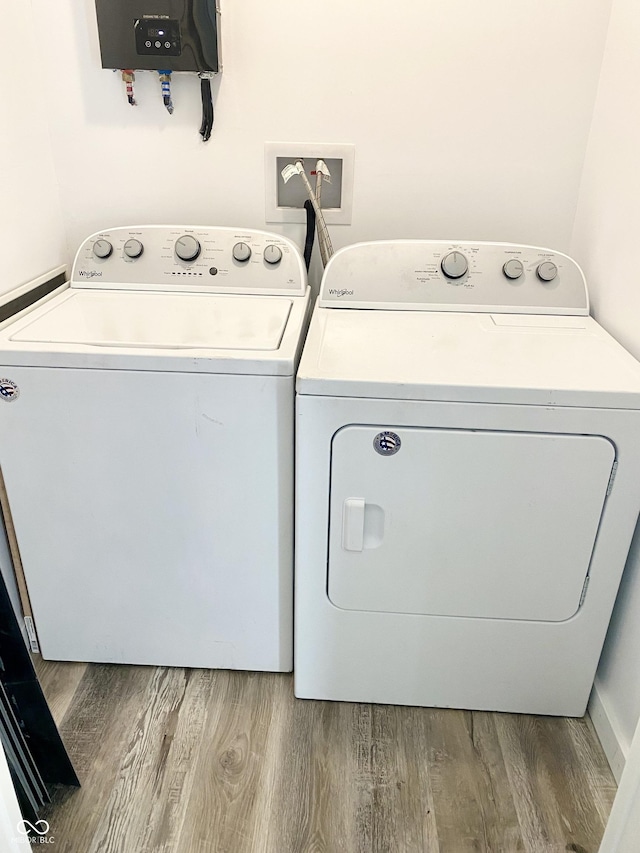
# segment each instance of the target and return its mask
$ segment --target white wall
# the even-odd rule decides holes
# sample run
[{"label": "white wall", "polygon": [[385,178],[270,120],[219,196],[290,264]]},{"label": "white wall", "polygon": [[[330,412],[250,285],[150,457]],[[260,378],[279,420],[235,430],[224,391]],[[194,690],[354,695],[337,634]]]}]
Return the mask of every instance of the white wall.
[{"label": "white wall", "polygon": [[45,93],[46,69],[32,59],[39,51],[36,44],[29,0],[17,0],[3,5],[2,26],[6,35],[0,55],[0,77],[2,84],[0,131],[0,248],[2,252],[2,266],[0,272],[0,295],[61,264],[67,256],[64,224],[62,220],[45,109]]},{"label": "white wall", "polygon": [[[206,146],[199,138],[199,84],[191,74],[174,81],[175,114],[170,118],[161,103],[156,75],[140,73],[136,85],[139,108],[127,105],[119,75],[101,69],[93,0],[32,0],[37,15],[42,66],[56,68],[56,97],[51,100],[51,128],[65,221],[74,247],[92,230],[126,222],[238,224],[265,228],[263,145],[268,140],[353,142],[357,148],[353,224],[331,229],[335,248],[363,238],[431,236],[512,240],[568,248],[611,0],[439,0],[351,3],[335,0],[221,0],[224,73],[218,85],[214,134]],[[302,242],[302,226],[285,226],[286,233]]]},{"label": "white wall", "polygon": [[19,806],[4,751],[0,745],[0,849],[5,853],[19,853],[30,847],[29,839],[18,831],[18,827],[24,829]]},{"label": "white wall", "polygon": [[[583,266],[590,285],[593,311],[597,319],[639,359],[640,355],[640,281],[637,271],[637,248],[640,232],[640,112],[638,108],[638,81],[640,77],[640,4],[635,0],[614,0],[607,44],[581,188],[571,252]],[[616,769],[622,768],[640,713],[640,534],[637,530],[596,681],[595,706],[598,712],[593,715]],[[616,746],[622,755],[615,756]]]},{"label": "white wall", "polygon": [[[5,38],[0,56],[0,78],[3,82],[0,107],[0,249],[2,256],[0,271],[0,295],[5,293],[51,270],[67,260],[66,228],[62,217],[48,128],[44,84],[47,75],[33,62],[25,62],[23,57],[36,55],[38,51],[30,5],[26,0],[18,0],[3,7],[3,28],[10,38]],[[19,598],[3,525],[0,521],[0,567],[16,612],[20,613]]]}]

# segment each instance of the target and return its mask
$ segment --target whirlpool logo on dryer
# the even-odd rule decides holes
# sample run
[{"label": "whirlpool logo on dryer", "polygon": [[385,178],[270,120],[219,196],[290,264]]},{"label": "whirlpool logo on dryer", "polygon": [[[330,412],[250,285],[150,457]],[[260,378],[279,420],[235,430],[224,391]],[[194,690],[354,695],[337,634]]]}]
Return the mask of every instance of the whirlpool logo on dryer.
[{"label": "whirlpool logo on dryer", "polygon": [[81,277],[86,277],[90,278],[97,277],[102,277],[104,272],[100,271],[92,270],[87,271],[83,270],[79,270],[77,274]]},{"label": "whirlpool logo on dryer", "polygon": [[349,296],[354,296],[354,290],[344,289],[329,289],[329,295],[340,297]]}]

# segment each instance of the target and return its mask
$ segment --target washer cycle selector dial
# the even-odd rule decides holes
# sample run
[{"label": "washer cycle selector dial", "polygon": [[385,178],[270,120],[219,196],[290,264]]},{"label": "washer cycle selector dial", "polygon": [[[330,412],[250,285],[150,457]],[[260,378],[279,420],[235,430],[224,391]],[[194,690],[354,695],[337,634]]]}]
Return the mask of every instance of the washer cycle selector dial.
[{"label": "washer cycle selector dial", "polygon": [[506,277],[512,280],[520,278],[524,271],[524,266],[520,260],[512,258],[506,261],[503,266],[503,272]]},{"label": "washer cycle selector dial", "polygon": [[111,243],[107,240],[103,239],[97,239],[93,245],[93,252],[95,256],[102,259],[106,259],[111,255],[113,251],[113,247]]},{"label": "washer cycle selector dial", "polygon": [[129,258],[134,259],[138,258],[143,254],[144,248],[142,242],[139,240],[133,238],[126,241],[123,248],[124,254]]},{"label": "washer cycle selector dial", "polygon": [[558,270],[556,264],[550,261],[546,261],[538,265],[537,270],[537,274],[540,280],[544,282],[548,282],[552,281],[556,278]]},{"label": "washer cycle selector dial", "polygon": [[270,244],[265,247],[263,256],[265,261],[266,262],[271,265],[276,265],[281,261],[282,257],[282,251],[279,247],[274,244]]},{"label": "washer cycle selector dial", "polygon": [[444,256],[441,263],[441,269],[447,278],[456,279],[460,278],[466,274],[468,270],[468,262],[466,257],[459,251],[453,251]]},{"label": "washer cycle selector dial", "polygon": [[235,260],[239,262],[244,262],[248,261],[252,254],[251,249],[249,245],[243,242],[239,242],[234,245],[232,253]]},{"label": "washer cycle selector dial", "polygon": [[175,242],[175,253],[181,260],[188,261],[193,261],[197,259],[201,251],[201,246],[198,240],[191,235],[183,235]]}]

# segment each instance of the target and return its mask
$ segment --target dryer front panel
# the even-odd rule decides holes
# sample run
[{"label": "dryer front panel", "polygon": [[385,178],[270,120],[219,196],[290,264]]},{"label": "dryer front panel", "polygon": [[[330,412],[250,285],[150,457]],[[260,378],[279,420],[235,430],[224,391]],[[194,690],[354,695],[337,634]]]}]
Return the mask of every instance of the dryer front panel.
[{"label": "dryer front panel", "polygon": [[343,609],[500,619],[562,621],[571,617],[579,608],[615,458],[615,446],[603,436],[349,425],[337,431],[332,440],[328,578],[328,595],[333,604]]}]

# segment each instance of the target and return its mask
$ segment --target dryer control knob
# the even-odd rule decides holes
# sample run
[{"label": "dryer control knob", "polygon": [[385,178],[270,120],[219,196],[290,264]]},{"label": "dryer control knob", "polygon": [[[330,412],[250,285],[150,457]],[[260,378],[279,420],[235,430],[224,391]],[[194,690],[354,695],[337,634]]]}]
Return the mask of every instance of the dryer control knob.
[{"label": "dryer control knob", "polygon": [[183,235],[175,242],[175,253],[181,260],[188,261],[193,261],[197,259],[201,251],[201,246],[198,240],[191,235]]},{"label": "dryer control knob", "polygon": [[139,258],[143,253],[144,249],[142,242],[136,239],[130,239],[125,242],[123,249],[125,255],[130,258],[133,259]]},{"label": "dryer control knob", "polygon": [[244,262],[248,261],[252,254],[251,249],[249,245],[243,242],[237,242],[234,246],[232,251],[233,257],[236,261],[240,262]]},{"label": "dryer control knob", "polygon": [[506,277],[512,280],[520,278],[524,271],[524,266],[520,260],[512,258],[506,261],[503,266],[503,272]]},{"label": "dryer control knob", "polygon": [[265,247],[263,255],[265,262],[271,265],[276,265],[281,261],[282,257],[282,250],[277,246],[273,244],[270,244]]},{"label": "dryer control knob", "polygon": [[95,256],[102,259],[106,259],[111,255],[113,251],[113,247],[111,243],[107,240],[103,239],[99,239],[94,242],[93,247],[93,252]]},{"label": "dryer control knob", "polygon": [[558,271],[555,263],[548,261],[538,265],[537,270],[537,274],[540,280],[544,282],[549,282],[555,279]]},{"label": "dryer control knob", "polygon": [[452,251],[443,257],[441,264],[441,269],[447,278],[456,279],[460,278],[466,274],[468,270],[468,262],[466,257],[459,251]]}]

